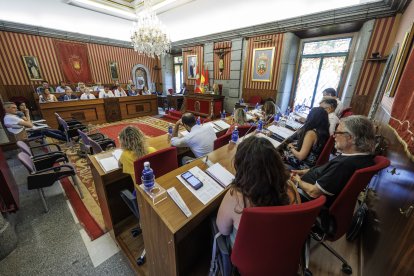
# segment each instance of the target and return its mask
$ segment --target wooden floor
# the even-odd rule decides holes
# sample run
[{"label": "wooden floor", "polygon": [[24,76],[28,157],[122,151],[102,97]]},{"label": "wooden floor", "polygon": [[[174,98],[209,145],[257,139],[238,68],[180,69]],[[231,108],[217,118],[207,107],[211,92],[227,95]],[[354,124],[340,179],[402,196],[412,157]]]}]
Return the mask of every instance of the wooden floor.
[{"label": "wooden floor", "polygon": [[[317,242],[312,242],[311,245],[310,265],[310,269],[314,275],[348,275],[341,271],[342,265],[339,259],[338,259],[325,248],[321,245],[316,243]],[[359,238],[352,242],[348,242],[344,236],[339,240],[333,243],[326,242],[331,246],[345,259],[352,268],[353,271],[352,276],[360,276],[360,261],[359,242]]]}]

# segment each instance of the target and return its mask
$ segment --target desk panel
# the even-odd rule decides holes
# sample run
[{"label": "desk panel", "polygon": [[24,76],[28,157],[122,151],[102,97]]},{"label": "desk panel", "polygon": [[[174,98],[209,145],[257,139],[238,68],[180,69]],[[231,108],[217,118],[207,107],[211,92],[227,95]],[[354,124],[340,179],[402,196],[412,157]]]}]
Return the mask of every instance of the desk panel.
[{"label": "desk panel", "polygon": [[154,115],[158,114],[158,108],[157,103],[158,99],[156,95],[146,95],[142,96],[123,97],[119,98],[119,107],[120,105],[122,119],[134,118],[139,116]]}]

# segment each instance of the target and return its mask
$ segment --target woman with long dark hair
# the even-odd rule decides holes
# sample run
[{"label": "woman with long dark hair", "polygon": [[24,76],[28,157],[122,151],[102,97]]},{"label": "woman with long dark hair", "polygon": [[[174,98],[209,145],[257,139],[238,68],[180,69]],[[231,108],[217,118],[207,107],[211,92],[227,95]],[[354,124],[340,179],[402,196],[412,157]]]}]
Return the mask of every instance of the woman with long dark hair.
[{"label": "woman with long dark hair", "polygon": [[279,154],[272,144],[267,139],[251,136],[239,144],[234,160],[234,166],[236,170],[235,178],[224,198],[219,209],[217,217],[217,225],[220,232],[224,235],[230,235],[230,240],[233,245],[243,209],[247,207],[272,206],[279,206],[299,203],[299,197],[295,188],[289,178],[289,174],[285,167]]},{"label": "woman with long dark hair", "polygon": [[328,114],[322,107],[313,107],[310,112],[303,127],[288,139],[288,143],[283,153],[284,162],[294,169],[306,169],[314,166],[325,144],[329,137],[329,123]]}]

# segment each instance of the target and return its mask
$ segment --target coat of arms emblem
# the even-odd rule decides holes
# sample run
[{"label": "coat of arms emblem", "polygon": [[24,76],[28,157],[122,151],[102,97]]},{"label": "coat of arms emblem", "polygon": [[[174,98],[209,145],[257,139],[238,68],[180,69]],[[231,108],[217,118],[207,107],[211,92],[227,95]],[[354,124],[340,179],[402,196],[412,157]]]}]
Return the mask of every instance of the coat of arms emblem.
[{"label": "coat of arms emblem", "polygon": [[263,53],[258,57],[258,59],[256,71],[258,75],[262,76],[267,73],[268,68],[268,64],[269,60],[267,56]]}]

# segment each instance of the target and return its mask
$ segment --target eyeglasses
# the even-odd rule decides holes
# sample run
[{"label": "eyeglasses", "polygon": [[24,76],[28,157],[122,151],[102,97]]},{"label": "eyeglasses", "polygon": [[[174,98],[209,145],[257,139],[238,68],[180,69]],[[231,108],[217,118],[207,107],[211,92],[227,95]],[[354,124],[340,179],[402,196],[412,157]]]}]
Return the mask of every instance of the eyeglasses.
[{"label": "eyeglasses", "polygon": [[347,134],[350,135],[350,133],[345,131],[336,131],[332,134],[336,136],[337,135],[343,134]]}]

